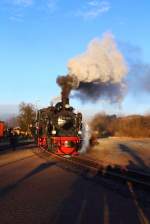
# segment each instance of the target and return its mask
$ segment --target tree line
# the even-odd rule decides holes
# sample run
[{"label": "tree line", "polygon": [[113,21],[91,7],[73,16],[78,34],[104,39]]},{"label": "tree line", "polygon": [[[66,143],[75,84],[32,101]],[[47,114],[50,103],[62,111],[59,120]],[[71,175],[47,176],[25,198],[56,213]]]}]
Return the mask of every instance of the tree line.
[{"label": "tree line", "polygon": [[96,133],[98,136],[98,137],[117,136],[123,137],[121,136],[130,137],[150,137],[150,115],[134,115],[118,117],[115,115],[97,114],[90,123],[92,131]]}]

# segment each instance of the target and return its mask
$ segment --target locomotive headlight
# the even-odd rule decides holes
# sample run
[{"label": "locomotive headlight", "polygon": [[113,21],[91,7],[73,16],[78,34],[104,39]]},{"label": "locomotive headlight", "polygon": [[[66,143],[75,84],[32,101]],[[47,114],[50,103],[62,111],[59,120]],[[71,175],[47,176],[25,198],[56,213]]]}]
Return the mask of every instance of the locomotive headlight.
[{"label": "locomotive headlight", "polygon": [[58,119],[58,124],[59,126],[63,126],[66,122],[66,120],[65,120],[60,117]]},{"label": "locomotive headlight", "polygon": [[68,140],[64,141],[64,146],[67,147],[75,147],[74,142],[70,141],[66,141]]},{"label": "locomotive headlight", "polygon": [[82,133],[81,129],[80,131],[79,129],[78,134],[81,135]]},{"label": "locomotive headlight", "polygon": [[56,130],[52,130],[52,135],[56,135]]},{"label": "locomotive headlight", "polygon": [[65,104],[65,108],[67,109],[71,107],[70,106],[69,104]]},{"label": "locomotive headlight", "polygon": [[69,142],[67,141],[65,141],[64,144],[65,147],[69,147]]}]

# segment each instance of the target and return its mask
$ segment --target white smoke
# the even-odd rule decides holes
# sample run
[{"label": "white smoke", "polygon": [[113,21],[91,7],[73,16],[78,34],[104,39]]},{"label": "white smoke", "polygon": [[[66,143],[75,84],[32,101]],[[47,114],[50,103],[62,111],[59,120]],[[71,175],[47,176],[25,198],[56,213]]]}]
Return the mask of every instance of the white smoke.
[{"label": "white smoke", "polygon": [[128,69],[122,54],[121,53],[117,48],[115,41],[112,35],[113,34],[108,33],[104,35],[102,39],[95,39],[91,41],[86,52],[83,54],[75,58],[70,60],[68,64],[69,73],[72,75],[76,75],[79,81],[82,82],[107,82],[116,83],[121,82],[124,77],[127,73]]},{"label": "white smoke", "polygon": [[[106,33],[102,39],[95,39],[91,41],[88,47],[86,52],[70,60],[68,64],[69,75],[75,75],[80,83],[79,88],[80,92],[85,95],[87,94],[85,89],[91,89],[91,99],[92,97],[92,93],[94,93],[93,88],[88,84],[96,84],[96,95],[99,87],[100,91],[100,96],[104,94],[105,96],[109,97],[111,94],[122,95],[122,91],[123,83],[124,79],[127,74],[128,70],[127,65],[123,56],[118,49],[113,36],[111,33]],[[116,88],[116,92],[114,91]],[[118,98],[120,97],[116,97],[116,99]],[[108,90],[108,95],[107,93]],[[94,96],[95,98],[95,93]]]},{"label": "white smoke", "polygon": [[83,122],[82,126],[83,124],[83,128],[82,131],[83,129],[82,140],[83,140],[82,147],[80,150],[80,154],[86,153],[87,150],[89,145],[91,134],[91,133],[90,129],[88,125],[84,120]]},{"label": "white smoke", "polygon": [[54,96],[50,102],[51,105],[54,105],[58,103],[59,102],[61,102],[61,96],[55,96],[55,98]]}]

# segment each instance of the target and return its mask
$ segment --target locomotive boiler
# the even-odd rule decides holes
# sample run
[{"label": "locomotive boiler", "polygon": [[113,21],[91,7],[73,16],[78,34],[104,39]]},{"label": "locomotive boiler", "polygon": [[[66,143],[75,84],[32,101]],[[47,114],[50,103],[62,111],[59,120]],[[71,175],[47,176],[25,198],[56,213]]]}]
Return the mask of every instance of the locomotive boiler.
[{"label": "locomotive boiler", "polygon": [[58,154],[65,155],[77,155],[82,146],[82,114],[80,113],[76,113],[74,112],[74,108],[70,106],[68,98],[62,98],[62,101],[57,103],[55,106],[51,106],[46,108],[40,109],[37,114],[36,126],[37,134],[37,138],[38,146],[45,148],[45,149]]}]

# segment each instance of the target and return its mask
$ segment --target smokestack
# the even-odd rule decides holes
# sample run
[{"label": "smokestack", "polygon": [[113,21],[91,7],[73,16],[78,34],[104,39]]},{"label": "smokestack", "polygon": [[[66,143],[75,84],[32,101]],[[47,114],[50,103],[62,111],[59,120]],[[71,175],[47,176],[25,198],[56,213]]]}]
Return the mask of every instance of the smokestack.
[{"label": "smokestack", "polygon": [[57,83],[61,88],[62,89],[61,94],[63,106],[66,106],[64,105],[69,104],[69,97],[71,90],[77,88],[79,84],[78,81],[77,77],[73,75],[69,76],[71,75],[66,75],[68,76],[59,76],[57,79]]},{"label": "smokestack", "polygon": [[[65,105],[69,105],[69,98],[66,98],[62,97],[62,101],[63,107],[64,108],[67,106]],[[62,94],[62,96],[63,96],[63,95]]]}]

